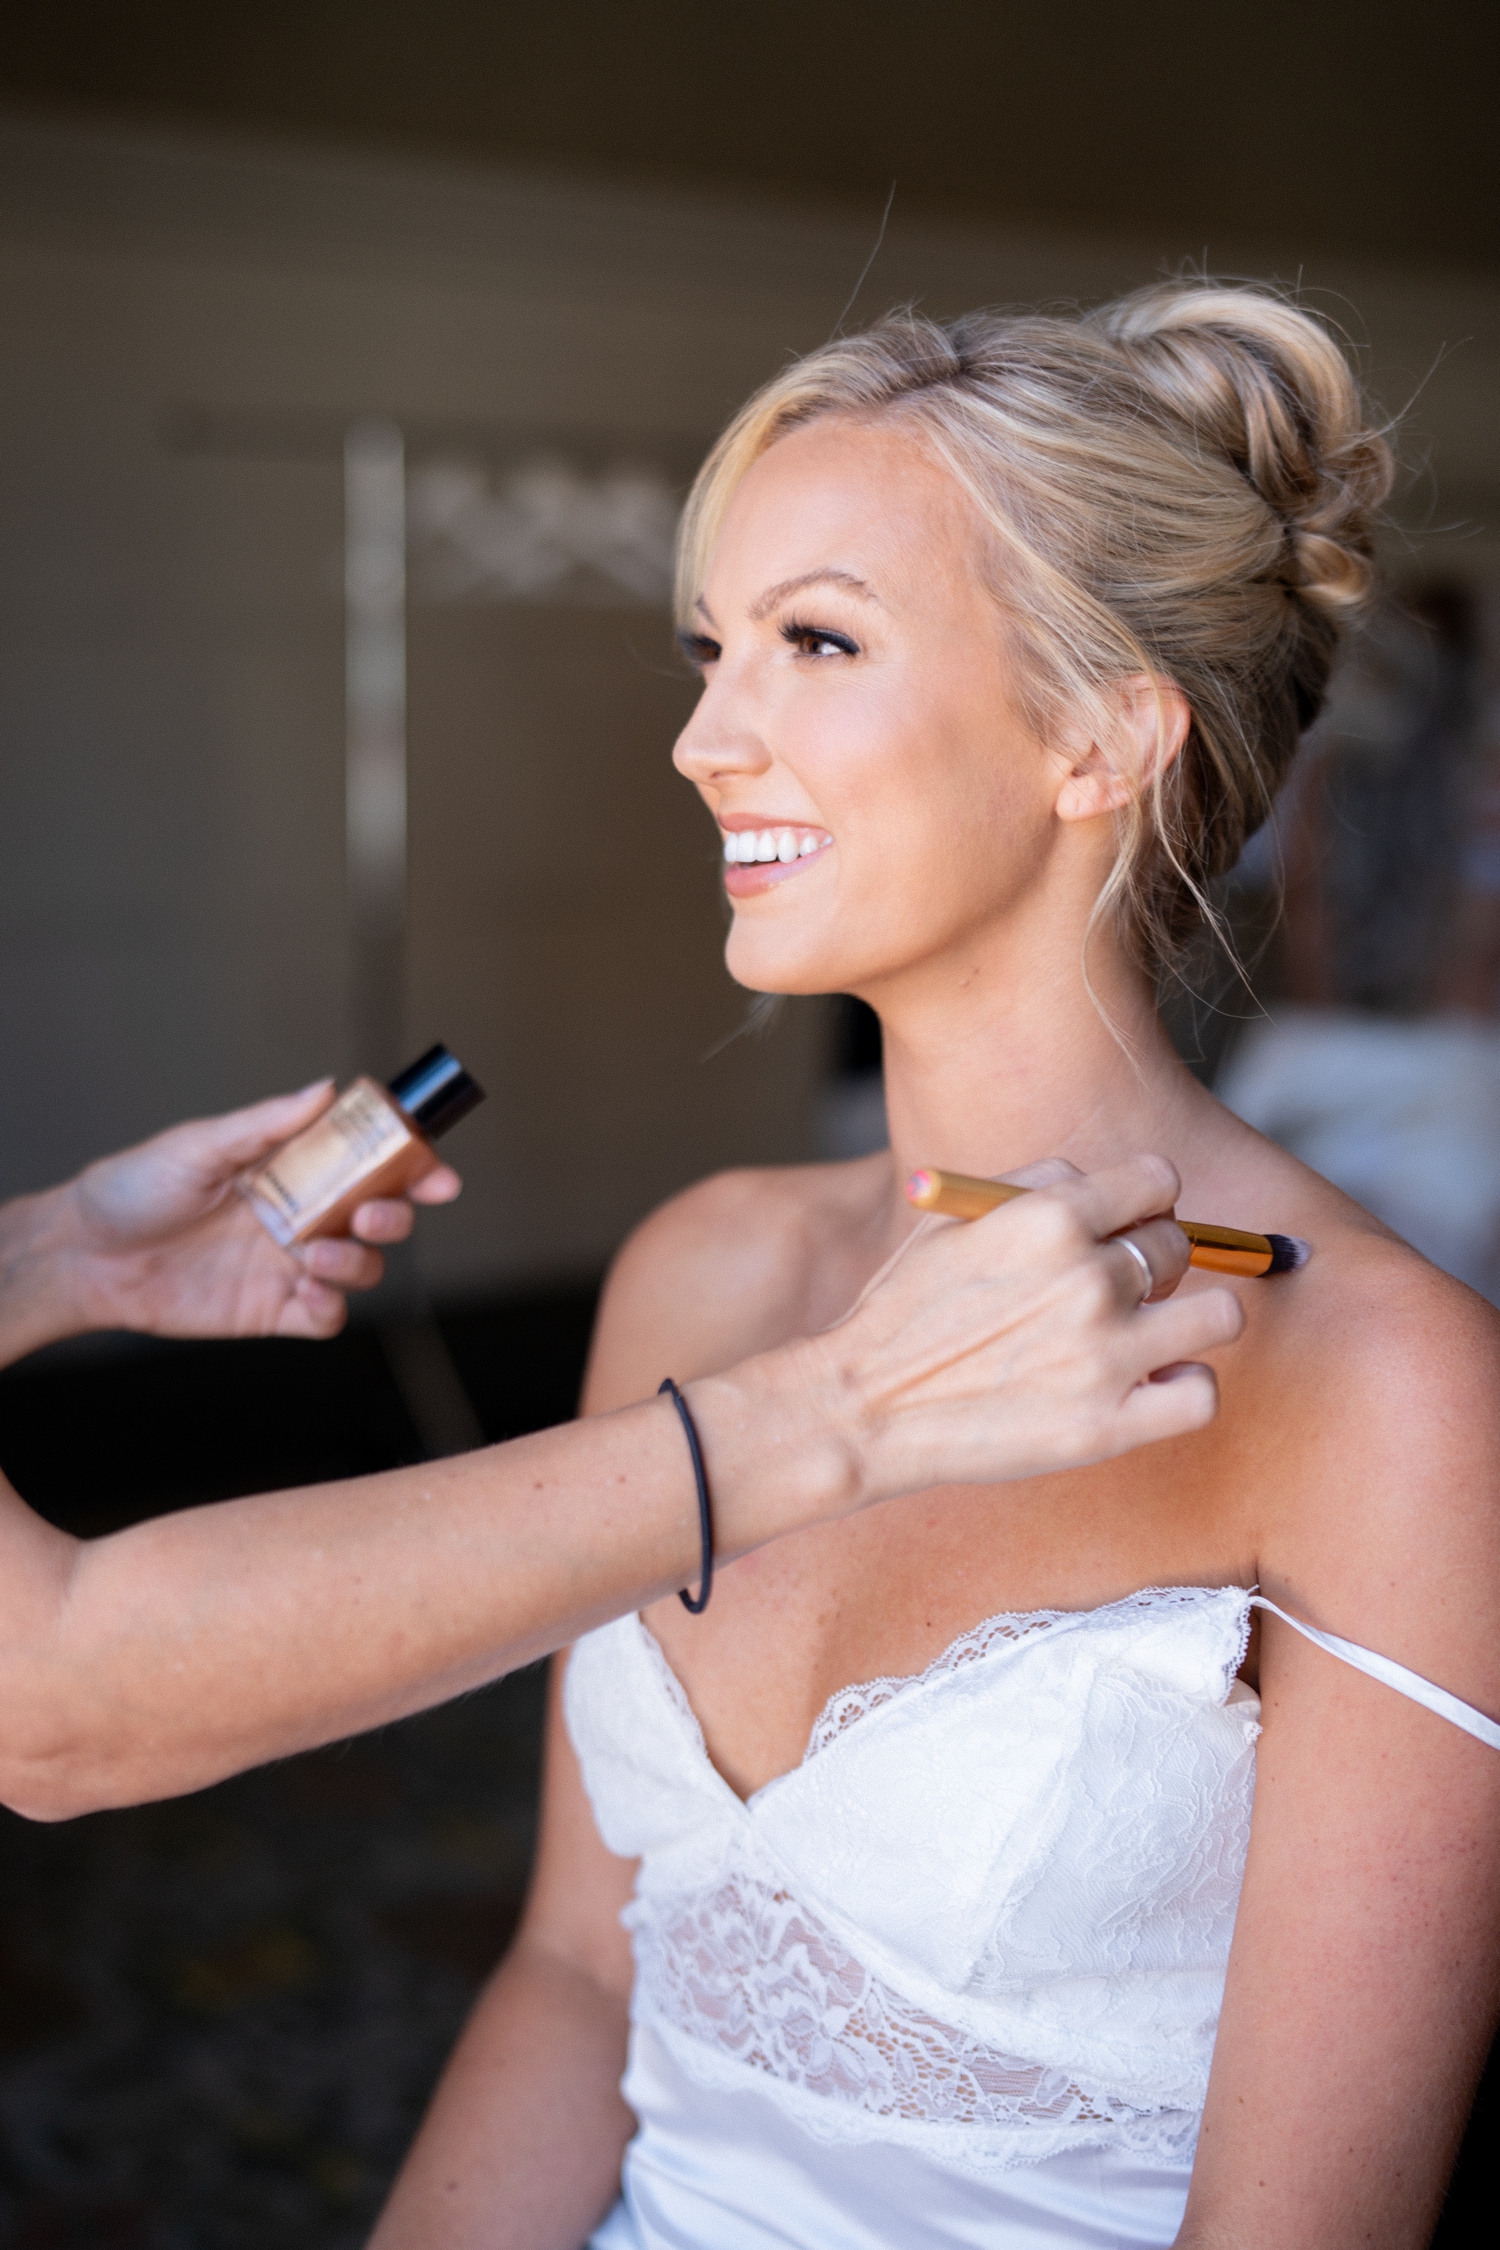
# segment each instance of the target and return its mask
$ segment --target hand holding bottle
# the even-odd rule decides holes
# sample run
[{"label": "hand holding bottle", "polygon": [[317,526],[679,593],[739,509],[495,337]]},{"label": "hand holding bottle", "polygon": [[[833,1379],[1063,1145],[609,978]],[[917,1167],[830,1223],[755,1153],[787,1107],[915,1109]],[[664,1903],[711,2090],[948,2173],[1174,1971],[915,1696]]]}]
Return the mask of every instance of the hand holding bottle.
[{"label": "hand holding bottle", "polygon": [[318,1118],[334,1102],[333,1082],[327,1080],[227,1115],[183,1124],[94,1164],[61,1188],[10,1203],[0,1213],[0,1258],[8,1285],[0,1296],[0,1364],[65,1335],[113,1326],[175,1337],[289,1336],[320,1340],[338,1332],[347,1317],[347,1292],[375,1287],[384,1269],[378,1245],[404,1240],[413,1227],[413,1205],[450,1203],[461,1190],[457,1173],[439,1163],[401,1197],[376,1196],[353,1209],[349,1235],[283,1249],[273,1241],[234,1187],[241,1175]]}]

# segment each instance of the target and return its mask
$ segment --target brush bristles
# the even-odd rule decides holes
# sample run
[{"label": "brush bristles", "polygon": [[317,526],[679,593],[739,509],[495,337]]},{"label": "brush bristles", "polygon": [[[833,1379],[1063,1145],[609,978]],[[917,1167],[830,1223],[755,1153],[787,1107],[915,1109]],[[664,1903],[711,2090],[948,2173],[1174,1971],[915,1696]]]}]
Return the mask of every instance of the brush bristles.
[{"label": "brush bristles", "polygon": [[1266,1269],[1268,1276],[1299,1270],[1308,1260],[1311,1254],[1311,1245],[1303,1239],[1270,1232],[1266,1238],[1270,1244],[1272,1253],[1270,1266]]}]

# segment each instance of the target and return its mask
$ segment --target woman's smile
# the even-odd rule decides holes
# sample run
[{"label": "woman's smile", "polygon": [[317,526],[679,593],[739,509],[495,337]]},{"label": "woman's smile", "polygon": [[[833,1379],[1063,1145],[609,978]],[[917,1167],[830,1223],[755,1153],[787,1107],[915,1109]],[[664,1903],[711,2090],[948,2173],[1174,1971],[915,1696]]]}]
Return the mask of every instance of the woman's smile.
[{"label": "woman's smile", "polygon": [[754,814],[721,816],[720,825],[724,833],[725,889],[735,899],[753,896],[804,872],[811,861],[822,856],[834,843],[828,830],[803,823],[767,821]]}]

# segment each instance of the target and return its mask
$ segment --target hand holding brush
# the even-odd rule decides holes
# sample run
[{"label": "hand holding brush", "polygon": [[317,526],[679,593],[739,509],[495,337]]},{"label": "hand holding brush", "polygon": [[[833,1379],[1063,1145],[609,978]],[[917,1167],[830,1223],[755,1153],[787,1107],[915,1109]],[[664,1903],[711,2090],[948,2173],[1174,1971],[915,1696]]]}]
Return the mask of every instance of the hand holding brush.
[{"label": "hand holding brush", "polygon": [[[1189,1263],[1204,1270],[1250,1278],[1271,1276],[1300,1270],[1311,1254],[1311,1245],[1301,1238],[1275,1233],[1262,1234],[1179,1218],[1176,1222],[1192,1245]],[[910,1176],[906,1188],[907,1199],[916,1209],[971,1220],[1030,1190],[1020,1185],[921,1167]]]}]

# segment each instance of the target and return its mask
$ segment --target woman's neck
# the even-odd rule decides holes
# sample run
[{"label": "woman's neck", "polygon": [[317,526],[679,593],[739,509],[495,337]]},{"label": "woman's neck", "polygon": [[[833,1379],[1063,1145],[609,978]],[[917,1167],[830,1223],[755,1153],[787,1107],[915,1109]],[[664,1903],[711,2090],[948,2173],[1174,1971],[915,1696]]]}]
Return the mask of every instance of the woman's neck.
[{"label": "woman's neck", "polygon": [[965,973],[937,964],[871,995],[883,1019],[887,1108],[898,1192],[909,1171],[922,1164],[990,1176],[1058,1155],[1093,1170],[1151,1148],[1183,1164],[1210,1100],[1177,1057],[1160,1024],[1144,975],[1116,949],[1097,938],[1088,961],[1097,1002],[1090,994],[1076,949],[1069,959],[1055,949],[1027,962],[980,959]]}]

